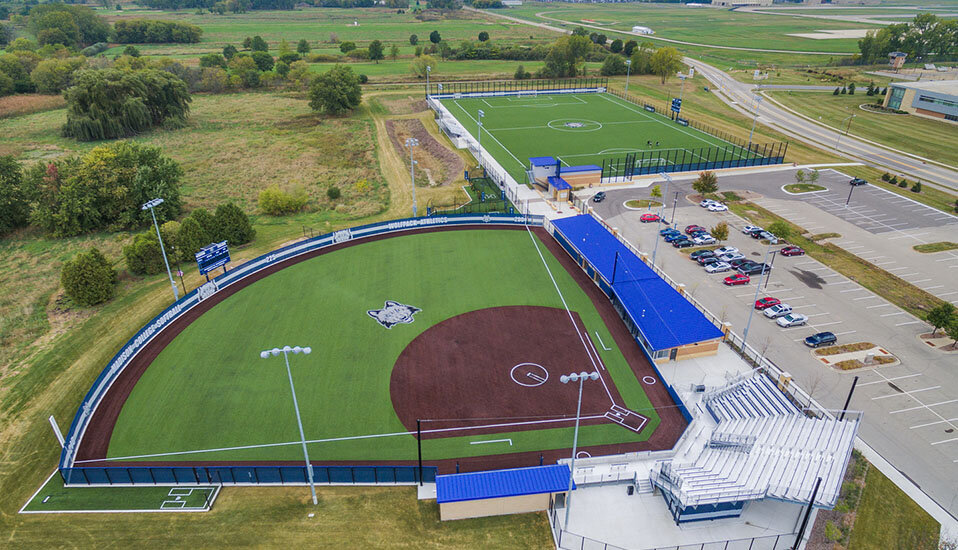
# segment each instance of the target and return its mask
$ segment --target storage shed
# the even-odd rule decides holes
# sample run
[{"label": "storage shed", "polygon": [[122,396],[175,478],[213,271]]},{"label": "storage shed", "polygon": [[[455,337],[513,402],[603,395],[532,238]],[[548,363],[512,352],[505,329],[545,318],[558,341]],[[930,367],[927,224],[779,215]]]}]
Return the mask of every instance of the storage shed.
[{"label": "storage shed", "polygon": [[437,501],[439,505],[441,521],[450,520],[534,512],[548,510],[550,499],[560,492],[564,496],[568,489],[570,470],[566,464],[457,474],[436,476]]}]

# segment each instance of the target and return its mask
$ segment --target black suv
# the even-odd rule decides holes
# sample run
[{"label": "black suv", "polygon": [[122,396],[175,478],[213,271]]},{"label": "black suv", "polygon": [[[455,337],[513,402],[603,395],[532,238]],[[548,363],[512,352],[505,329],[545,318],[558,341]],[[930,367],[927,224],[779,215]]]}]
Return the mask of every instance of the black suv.
[{"label": "black suv", "polygon": [[600,191],[594,195],[592,199],[594,203],[602,202],[606,197],[606,193],[602,191]]},{"label": "black suv", "polygon": [[849,185],[856,186],[865,185],[869,182],[861,178],[855,178],[849,181]]},{"label": "black suv", "polygon": [[760,263],[750,262],[748,263],[743,263],[738,267],[738,271],[743,274],[750,275],[754,275],[762,273],[767,273],[771,271],[771,267],[766,264]]}]

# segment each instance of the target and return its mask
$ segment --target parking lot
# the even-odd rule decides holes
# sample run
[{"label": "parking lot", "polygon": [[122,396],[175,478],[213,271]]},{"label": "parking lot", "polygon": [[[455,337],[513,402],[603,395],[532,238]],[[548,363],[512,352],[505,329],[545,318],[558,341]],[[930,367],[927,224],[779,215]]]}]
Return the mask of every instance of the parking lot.
[{"label": "parking lot", "polygon": [[[915,336],[929,327],[911,315],[808,256],[775,257],[771,276],[759,288],[758,297],[775,296],[809,318],[807,326],[784,329],[754,310],[748,332],[748,342],[789,373],[807,391],[826,407],[842,408],[855,374],[861,378],[850,408],[866,412],[861,436],[952,513],[958,512],[958,497],[953,489],[958,483],[958,371],[955,367],[958,357],[929,349]],[[655,252],[656,263],[677,281],[685,284],[687,292],[711,311],[731,323],[736,334],[743,334],[756,296],[758,275],[748,285],[728,287],[721,282],[728,273],[708,274],[684,253],[657,238],[656,223],[639,223],[640,212],[621,207],[627,199],[647,198],[647,190],[624,189],[608,191],[607,201],[593,205],[598,213],[642,251]],[[839,372],[815,360],[801,340],[817,331],[833,331],[840,343],[869,342],[882,346],[902,360],[900,365]],[[746,257],[761,263],[769,247],[741,233],[745,222],[733,214],[709,212],[680,198],[674,214],[680,228],[693,223],[711,228],[721,220],[730,224],[730,236],[726,244],[739,248]],[[666,200],[669,209],[667,218],[671,218],[672,201]],[[817,212],[815,205],[802,205]],[[862,229],[861,234],[876,236]]]}]

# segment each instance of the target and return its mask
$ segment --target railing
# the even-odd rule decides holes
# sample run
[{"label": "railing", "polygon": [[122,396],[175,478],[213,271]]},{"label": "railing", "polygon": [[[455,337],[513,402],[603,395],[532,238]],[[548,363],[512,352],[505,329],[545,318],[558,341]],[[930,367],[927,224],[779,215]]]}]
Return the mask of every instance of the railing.
[{"label": "railing", "polygon": [[361,238],[433,227],[486,224],[542,226],[543,216],[508,215],[502,214],[443,216],[404,219],[365,225],[341,230],[302,241],[267,253],[245,263],[216,278],[212,282],[192,291],[157,315],[130,339],[111,360],[98,377],[84,398],[71,424],[61,456],[60,469],[68,468],[73,474],[81,468],[74,466],[74,460],[81,440],[97,407],[112,385],[136,355],[146,347],[162,331],[209,296],[253,274],[284,261],[330,246]]}]

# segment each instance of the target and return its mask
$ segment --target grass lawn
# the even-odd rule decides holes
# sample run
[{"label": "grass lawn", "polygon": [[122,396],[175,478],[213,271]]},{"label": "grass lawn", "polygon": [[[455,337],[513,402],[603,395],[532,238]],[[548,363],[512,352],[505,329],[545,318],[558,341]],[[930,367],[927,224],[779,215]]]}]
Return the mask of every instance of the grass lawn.
[{"label": "grass lawn", "polygon": [[184,488],[158,487],[90,487],[68,488],[64,487],[62,478],[57,472],[53,475],[23,510],[27,512],[96,511],[139,511],[205,509],[216,489],[209,487]]},{"label": "grass lawn", "polygon": [[837,128],[851,115],[855,115],[848,134],[954,166],[958,164],[958,148],[945,145],[955,141],[955,126],[944,121],[937,121],[915,116],[872,112],[858,108],[862,103],[874,103],[879,96],[868,97],[860,87],[854,95],[833,95],[828,92],[813,92],[791,91],[770,92],[769,96],[787,107],[806,115],[826,126]]},{"label": "grass lawn", "polygon": [[950,242],[937,242],[935,243],[931,243],[916,245],[912,248],[921,253],[932,253],[958,249],[958,243]]},{"label": "grass lawn", "polygon": [[[510,305],[564,307],[552,285],[499,285],[493,281],[526,281],[548,276],[526,231],[455,231],[403,236],[357,245],[297,264],[256,282],[210,310],[181,333],[151,364],[125,403],[111,438],[108,457],[117,457],[293,441],[299,440],[287,379],[281,360],[262,361],[258,351],[285,343],[312,346],[317,355],[290,358],[307,439],[318,439],[402,432],[399,436],[310,444],[310,455],[317,460],[413,460],[416,455],[415,439],[398,420],[390,395],[390,373],[400,353],[422,332],[445,319],[483,308]],[[638,435],[611,423],[581,428],[580,446],[646,440],[659,421],[633,372],[617,348],[599,353],[628,407],[650,417],[649,426]],[[589,335],[598,330],[604,343],[613,340],[591,301],[553,256],[546,258],[571,310],[579,312]],[[496,434],[513,440],[509,453],[565,448],[572,439],[572,426]],[[303,455],[298,445],[177,455],[170,460],[296,460]],[[424,456],[436,459],[503,453],[494,445],[469,445],[472,436],[425,439]],[[387,332],[365,314],[390,299],[421,308],[413,324],[396,326]]]},{"label": "grass lawn", "polygon": [[[680,126],[661,114],[647,112],[640,106],[607,93],[593,94],[549,94],[523,98],[517,97],[445,99],[441,102],[472,135],[483,141],[483,146],[518,182],[525,182],[525,172],[529,166],[529,158],[539,156],[554,156],[565,166],[602,165],[605,160],[616,159],[624,163],[626,154],[636,154],[636,167],[673,164],[672,159],[688,159],[678,163],[695,163],[724,158],[735,159],[750,155],[744,149],[690,127]],[[480,109],[485,113],[480,137],[477,122]]]},{"label": "grass lawn", "polygon": [[660,202],[644,199],[640,200],[630,200],[625,203],[626,207],[633,208],[644,208],[659,207],[663,204]]},{"label": "grass lawn", "polygon": [[880,26],[851,22],[819,20],[731,11],[699,7],[680,6],[673,4],[655,4],[641,3],[617,5],[596,4],[558,5],[552,3],[526,2],[521,7],[508,10],[508,15],[550,23],[546,16],[575,24],[583,23],[600,26],[607,29],[630,31],[633,26],[640,25],[652,28],[656,34],[652,36],[713,45],[805,51],[840,52],[857,52],[857,39],[836,39],[820,40],[791,36],[795,33],[810,33],[819,30],[856,29],[872,29]]},{"label": "grass lawn", "polygon": [[867,474],[865,487],[855,520],[848,547],[849,550],[882,550],[893,548],[916,550],[934,550],[938,548],[939,526],[937,522],[902,492],[876,468],[872,467]]},{"label": "grass lawn", "polygon": [[801,183],[803,184],[789,184],[784,187],[785,191],[791,193],[798,194],[825,190],[825,187],[813,184]]}]

